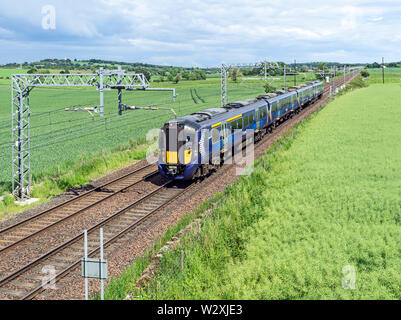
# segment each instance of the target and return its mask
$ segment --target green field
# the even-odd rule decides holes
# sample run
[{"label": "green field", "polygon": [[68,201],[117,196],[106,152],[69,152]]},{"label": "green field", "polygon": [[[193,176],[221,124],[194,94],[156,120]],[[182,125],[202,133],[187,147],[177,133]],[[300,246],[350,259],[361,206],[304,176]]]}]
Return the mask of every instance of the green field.
[{"label": "green field", "polygon": [[[399,253],[399,240],[401,236],[401,181],[399,177],[401,170],[401,110],[398,105],[401,98],[401,85],[390,84],[385,86],[375,85],[354,91],[340,97],[309,119],[293,129],[261,158],[257,162],[253,174],[231,186],[213,200],[218,204],[212,215],[205,219],[200,233],[191,234],[185,237],[180,247],[164,256],[158,273],[146,290],[133,293],[145,299],[154,299],[157,291],[157,299],[401,299],[401,257]],[[348,268],[355,268],[355,289],[344,289],[343,284],[350,286]],[[106,294],[116,299],[116,281]],[[184,251],[184,272],[180,272],[180,250]]]},{"label": "green field", "polygon": [[[42,88],[35,88],[30,95],[31,114],[31,166],[34,181],[39,182],[40,178],[51,172],[55,172],[58,164],[65,171],[71,167],[70,161],[78,159],[83,155],[99,152],[103,149],[109,151],[117,146],[142,137],[152,128],[160,128],[162,124],[172,118],[173,114],[169,111],[128,111],[122,117],[118,117],[117,96],[116,91],[105,91],[105,119],[95,115],[94,121],[88,112],[64,112],[63,108],[77,106],[86,107],[99,105],[99,96],[95,88],[70,88],[66,89]],[[176,87],[178,96],[176,103],[172,103],[172,96],[170,92],[123,92],[123,102],[129,105],[144,106],[155,104],[162,107],[174,108],[180,117],[202,109],[220,106],[220,97],[221,91],[219,78],[210,78],[203,81],[182,81],[176,84],[170,82],[152,83],[150,87]],[[11,163],[10,156],[11,151],[10,80],[0,79],[0,195],[2,190],[10,190]],[[236,83],[229,81],[229,101],[254,97],[263,93],[263,81],[256,79],[248,79],[244,78]],[[23,73],[27,70],[9,69],[0,69],[0,76],[5,78],[14,73]],[[269,79],[278,88],[283,87],[283,77]],[[298,82],[310,80],[309,76],[299,75]]]},{"label": "green field", "polygon": [[[386,84],[391,83],[401,83],[401,68],[386,68],[385,71],[385,82]],[[369,84],[377,84],[382,83],[382,70],[380,69],[368,69],[366,70],[370,73],[370,77],[367,80]]]}]

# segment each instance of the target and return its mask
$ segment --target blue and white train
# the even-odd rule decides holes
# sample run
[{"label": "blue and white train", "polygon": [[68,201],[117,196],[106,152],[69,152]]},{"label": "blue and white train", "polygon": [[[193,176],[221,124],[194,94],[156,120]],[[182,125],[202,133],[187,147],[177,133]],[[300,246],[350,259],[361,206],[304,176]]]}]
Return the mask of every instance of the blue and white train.
[{"label": "blue and white train", "polygon": [[265,134],[272,131],[275,127],[301,110],[306,106],[320,98],[323,94],[323,82],[315,81],[305,85],[290,88],[286,91],[278,91],[274,93],[265,94],[253,99],[230,103],[221,108],[212,108],[169,121],[161,129],[159,140],[159,170],[162,175],[170,179],[183,180],[191,180],[205,175],[223,163],[224,154],[236,148],[241,148],[248,132],[254,132],[255,141],[260,140]]}]

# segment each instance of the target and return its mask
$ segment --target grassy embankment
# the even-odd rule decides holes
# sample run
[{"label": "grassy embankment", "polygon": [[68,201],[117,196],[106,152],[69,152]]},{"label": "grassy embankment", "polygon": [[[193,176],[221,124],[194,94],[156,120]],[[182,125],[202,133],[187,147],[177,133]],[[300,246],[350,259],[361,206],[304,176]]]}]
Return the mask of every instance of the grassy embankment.
[{"label": "grassy embankment", "polygon": [[[171,111],[129,111],[122,117],[117,116],[117,95],[115,91],[105,92],[105,119],[95,115],[94,120],[87,112],[63,112],[64,107],[81,106],[97,106],[99,97],[95,88],[71,88],[67,89],[39,88],[32,91],[30,101],[32,114],[31,119],[31,171],[35,186],[31,195],[45,200],[69,188],[87,183],[92,178],[97,177],[111,170],[119,168],[144,155],[143,149],[127,157],[127,153],[145,142],[144,136],[151,128],[157,128],[173,117]],[[155,104],[164,107],[172,107],[180,116],[211,107],[220,106],[220,81],[217,77],[201,81],[182,81],[176,84],[170,82],[152,83],[152,87],[176,87],[178,97],[176,102],[172,103],[171,92],[123,92],[123,102],[129,105],[144,106]],[[3,78],[0,82],[0,195],[9,193],[11,189],[11,172],[10,101],[10,80],[4,79],[15,73],[25,73],[27,70],[9,69],[0,69],[0,73]],[[229,101],[254,97],[263,92],[263,81],[255,79],[229,83]],[[7,197],[5,201],[0,202],[0,212],[11,212],[22,211],[21,207],[13,206],[11,197]],[[283,86],[283,79],[274,82],[277,87]],[[105,150],[105,157],[100,157],[102,148]],[[57,173],[60,165],[61,174]],[[297,81],[303,80],[301,75]],[[124,154],[115,156],[120,152]]]},{"label": "grassy embankment", "polygon": [[[399,176],[401,169],[401,143],[399,137],[401,133],[400,85],[390,84],[385,86],[375,85],[354,91],[335,100],[324,109],[293,129],[261,158],[257,162],[252,175],[229,187],[212,201],[217,203],[217,208],[203,223],[200,234],[190,234],[183,239],[180,247],[164,256],[158,273],[146,290],[135,294],[144,299],[154,299],[157,290],[159,299],[401,299],[401,282],[399,246],[401,217],[401,182]],[[144,258],[108,287],[106,298],[121,298],[132,289],[132,276],[136,277],[147,258]],[[356,272],[356,289],[344,290],[342,283],[350,274],[341,272],[345,266],[352,266]],[[180,272],[180,250],[184,250],[184,273]]]}]

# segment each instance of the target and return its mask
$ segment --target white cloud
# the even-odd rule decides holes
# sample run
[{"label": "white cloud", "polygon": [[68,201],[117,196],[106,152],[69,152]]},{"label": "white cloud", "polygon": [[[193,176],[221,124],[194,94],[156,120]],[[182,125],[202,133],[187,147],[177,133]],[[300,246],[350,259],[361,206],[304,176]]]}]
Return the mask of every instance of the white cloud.
[{"label": "white cloud", "polygon": [[13,36],[14,34],[15,33],[11,31],[4,28],[0,27],[0,38],[9,38]]},{"label": "white cloud", "polygon": [[[71,1],[53,0],[57,15],[57,30],[51,34],[40,29],[41,19],[40,8],[49,0],[1,0],[0,5],[0,37],[6,38],[4,30],[10,32],[7,37],[13,39],[13,43],[26,42],[45,44],[50,50],[43,51],[43,57],[60,53],[60,45],[65,44],[65,51],[73,53],[72,49],[77,46],[84,49],[75,56],[93,54],[93,48],[98,48],[98,56],[114,53],[125,60],[147,61],[174,64],[217,64],[223,61],[245,61],[244,59],[260,59],[268,56],[276,60],[291,60],[295,57],[300,60],[306,60],[321,53],[320,61],[325,57],[338,60],[358,59],[358,51],[361,58],[373,59],[377,56],[388,55],[390,59],[396,59],[400,38],[396,31],[400,29],[401,3],[396,1],[346,0],[311,1],[281,0],[191,0],[99,0]],[[19,57],[27,61],[30,57]]]}]

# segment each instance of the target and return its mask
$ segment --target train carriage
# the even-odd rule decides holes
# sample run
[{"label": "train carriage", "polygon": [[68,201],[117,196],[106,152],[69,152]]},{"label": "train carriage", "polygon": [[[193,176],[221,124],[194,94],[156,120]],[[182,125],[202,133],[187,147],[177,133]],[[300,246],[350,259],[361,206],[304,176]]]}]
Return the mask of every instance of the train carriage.
[{"label": "train carriage", "polygon": [[256,142],[274,127],[289,117],[309,102],[318,98],[323,94],[323,82],[316,81],[292,91],[279,91],[275,93],[262,95],[256,98],[230,103],[221,108],[213,108],[197,112],[168,122],[161,129],[159,140],[159,170],[166,178],[181,180],[189,180],[205,175],[211,170],[222,164],[225,153],[243,145],[247,132],[254,132]]}]

